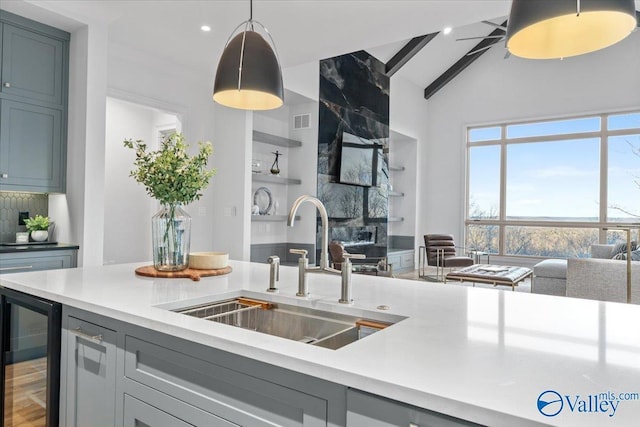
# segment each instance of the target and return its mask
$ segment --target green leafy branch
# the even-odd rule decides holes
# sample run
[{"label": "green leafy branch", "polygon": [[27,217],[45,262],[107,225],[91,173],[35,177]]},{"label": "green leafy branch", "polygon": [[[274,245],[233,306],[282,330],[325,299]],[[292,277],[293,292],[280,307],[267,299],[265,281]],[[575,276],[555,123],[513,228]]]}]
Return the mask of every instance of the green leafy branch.
[{"label": "green leafy branch", "polygon": [[206,188],[210,179],[215,173],[215,169],[206,169],[209,157],[213,152],[213,148],[210,142],[198,142],[199,150],[197,154],[191,157],[187,153],[189,145],[185,143],[182,133],[175,133],[162,138],[160,150],[147,152],[147,145],[141,140],[124,139],[124,146],[135,150],[136,156],[134,163],[136,169],[132,170],[130,174],[136,181],[144,185],[147,193],[152,197],[165,204],[188,204],[202,197],[202,190]]}]

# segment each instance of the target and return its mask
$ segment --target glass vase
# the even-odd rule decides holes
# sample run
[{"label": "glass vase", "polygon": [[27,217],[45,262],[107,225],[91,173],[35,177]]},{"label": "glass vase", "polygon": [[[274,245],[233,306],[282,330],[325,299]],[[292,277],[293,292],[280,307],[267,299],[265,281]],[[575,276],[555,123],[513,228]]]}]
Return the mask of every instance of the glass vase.
[{"label": "glass vase", "polygon": [[183,210],[179,204],[163,204],[161,210],[152,217],[152,230],[153,258],[154,268],[159,271],[180,271],[186,269],[189,263],[188,257],[190,249],[191,218],[187,212]]}]

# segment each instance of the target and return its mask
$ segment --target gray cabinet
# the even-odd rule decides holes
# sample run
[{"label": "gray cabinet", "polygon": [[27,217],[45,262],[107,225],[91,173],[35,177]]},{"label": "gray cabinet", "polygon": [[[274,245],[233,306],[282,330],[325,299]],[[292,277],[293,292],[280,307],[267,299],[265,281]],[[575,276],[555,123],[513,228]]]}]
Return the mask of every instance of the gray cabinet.
[{"label": "gray cabinet", "polygon": [[66,157],[66,152],[63,148],[62,133],[62,110],[3,99],[0,102],[0,171],[3,175],[0,179],[0,189],[9,189],[13,187],[25,190],[45,192],[64,192],[64,174]]},{"label": "gray cabinet", "polygon": [[144,402],[125,393],[124,398],[124,427],[186,427],[190,426],[205,427],[239,427],[239,426],[189,405],[167,396],[159,395],[155,398],[156,406]]},{"label": "gray cabinet", "polygon": [[128,426],[132,427],[179,426],[263,426],[344,427],[346,412],[346,387],[307,376],[150,330],[65,306],[63,310],[63,335],[61,376],[60,423],[66,426]]},{"label": "gray cabinet", "polygon": [[406,272],[413,271],[415,267],[414,262],[414,258],[415,254],[414,250],[402,250],[400,251],[397,250],[393,251],[389,251],[387,254],[387,262],[393,265],[393,273],[402,273]]},{"label": "gray cabinet", "polygon": [[[239,425],[264,426],[268,425],[318,427],[327,425],[327,401],[223,366],[184,354],[185,346],[168,348],[144,341],[127,335],[125,343],[125,377],[189,404],[220,418]],[[133,383],[126,381],[124,390],[134,392]],[[148,397],[145,392],[140,398]],[[180,351],[171,349],[180,347]]]},{"label": "gray cabinet", "polygon": [[28,252],[18,252],[4,253],[0,254],[0,274],[24,272],[53,269],[68,268],[76,267],[77,261],[77,249],[71,249],[69,250],[56,250]]},{"label": "gray cabinet", "polygon": [[2,30],[2,84],[0,91],[6,95],[12,95],[27,100],[31,100],[61,106],[65,98],[63,95],[64,85],[65,46],[63,41],[37,32],[5,23]]},{"label": "gray cabinet", "polygon": [[399,426],[414,427],[457,427],[480,426],[480,425],[438,413],[359,391],[350,389],[347,393],[347,426],[360,427],[395,427]]},{"label": "gray cabinet", "polygon": [[66,408],[62,408],[65,412],[66,420],[64,425],[82,427],[97,426],[106,427],[115,425],[116,369],[116,332],[112,330],[77,318],[69,315],[66,319],[66,360],[61,361],[66,364],[66,369],[61,371],[66,373],[66,387],[60,387],[65,396],[60,400],[66,402]]},{"label": "gray cabinet", "polygon": [[0,9],[0,191],[22,191],[64,193],[66,188],[66,152],[69,54],[68,49],[70,35],[65,32],[7,12]]}]

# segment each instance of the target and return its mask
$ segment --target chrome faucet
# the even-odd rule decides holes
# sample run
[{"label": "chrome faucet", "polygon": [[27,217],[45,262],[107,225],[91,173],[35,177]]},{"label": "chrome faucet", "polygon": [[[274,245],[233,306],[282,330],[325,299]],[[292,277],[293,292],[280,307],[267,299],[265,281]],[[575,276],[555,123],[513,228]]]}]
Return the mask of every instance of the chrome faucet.
[{"label": "chrome faucet", "polygon": [[[308,195],[302,195],[295,200],[289,212],[287,225],[293,228],[295,220],[295,215],[300,205],[305,202],[310,202],[318,209],[321,219],[321,227],[322,231],[320,257],[319,270],[337,274],[340,274],[340,271],[329,267],[328,256],[328,215],[325,207],[321,201],[315,197]],[[309,271],[318,269],[308,268]]]},{"label": "chrome faucet", "polygon": [[349,304],[354,303],[351,294],[351,274],[352,266],[350,258],[365,258],[364,254],[345,254],[345,260],[342,264],[340,270],[329,267],[328,260],[328,217],[326,209],[320,200],[310,195],[302,195],[293,204],[289,212],[287,224],[292,227],[294,225],[295,215],[300,205],[304,202],[310,202],[317,208],[320,214],[322,231],[321,241],[320,262],[318,267],[308,267],[308,261],[306,258],[307,250],[291,249],[289,252],[302,255],[298,263],[299,269],[299,279],[297,296],[305,297],[308,296],[308,290],[306,277],[306,273],[311,272],[323,272],[334,274],[341,275],[341,296],[339,302],[345,304]]}]

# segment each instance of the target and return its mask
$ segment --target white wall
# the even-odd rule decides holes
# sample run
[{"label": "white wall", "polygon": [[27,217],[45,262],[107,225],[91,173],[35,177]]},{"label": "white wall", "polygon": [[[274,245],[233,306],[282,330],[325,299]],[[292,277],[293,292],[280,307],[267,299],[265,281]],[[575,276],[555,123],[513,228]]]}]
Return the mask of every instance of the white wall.
[{"label": "white wall", "polygon": [[406,140],[406,138],[397,139],[391,138],[390,165],[400,165],[406,168],[405,172],[391,172],[392,184],[395,191],[405,192],[405,198],[390,198],[390,214],[394,216],[401,216],[405,218],[404,223],[391,223],[389,229],[391,235],[414,235],[416,240],[415,247],[422,245],[422,237],[426,232],[424,228],[424,217],[428,212],[419,210],[425,193],[429,187],[425,180],[425,161],[428,137],[427,130],[428,104],[424,97],[422,88],[396,74],[390,78],[390,126],[391,130],[412,138],[415,142]]},{"label": "white wall", "polygon": [[423,233],[432,232],[453,233],[458,241],[462,239],[464,227],[465,183],[465,159],[464,134],[466,126],[532,119],[566,116],[640,108],[640,32],[636,32],[618,45],[590,54],[563,60],[545,61],[526,60],[513,57],[505,61],[503,49],[492,49],[464,71],[428,101],[428,142],[426,150],[419,150],[420,171],[425,174],[418,179],[421,185],[419,203],[419,228]]},{"label": "white wall", "polygon": [[242,111],[216,105],[215,112],[213,118],[217,130],[215,141],[222,141],[216,144],[215,159],[214,165],[217,169],[217,174],[214,178],[213,205],[211,212],[213,223],[213,236],[212,243],[214,250],[227,251],[232,259],[244,260],[248,261],[250,257],[251,225],[250,215],[252,202],[251,197],[251,145],[253,126],[253,113],[249,111]]},{"label": "white wall", "polygon": [[[182,130],[193,151],[197,150],[197,141],[212,141],[214,149],[209,165],[214,168],[227,161],[222,146],[226,144],[234,145],[236,141],[221,137],[214,130],[214,104],[211,98],[212,76],[202,75],[177,64],[161,60],[144,52],[134,50],[129,47],[110,43],[109,48],[108,78],[109,92],[112,96],[165,111],[176,112],[182,125]],[[213,177],[202,198],[186,207],[192,218],[191,251],[226,250],[214,236],[214,212],[219,204],[224,201],[224,193],[220,187],[233,180],[233,177],[220,174]],[[147,211],[140,211],[135,213],[137,221],[146,221]]]},{"label": "white wall", "polygon": [[105,179],[104,202],[105,216],[104,231],[104,264],[150,261],[152,257],[151,246],[151,218],[159,208],[157,203],[147,195],[144,187],[129,176],[135,157],[134,151],[125,147],[123,143],[124,139],[144,140],[151,151],[157,149],[158,127],[175,127],[177,120],[176,116],[164,114],[150,108],[108,97],[106,115]]},{"label": "white wall", "polygon": [[67,194],[50,196],[49,215],[56,220],[58,241],[80,244],[78,265],[101,265],[103,257],[103,235],[104,211],[103,197],[104,181],[104,158],[106,79],[106,68],[107,30],[104,24],[94,22],[79,28],[71,33],[67,154]]}]

